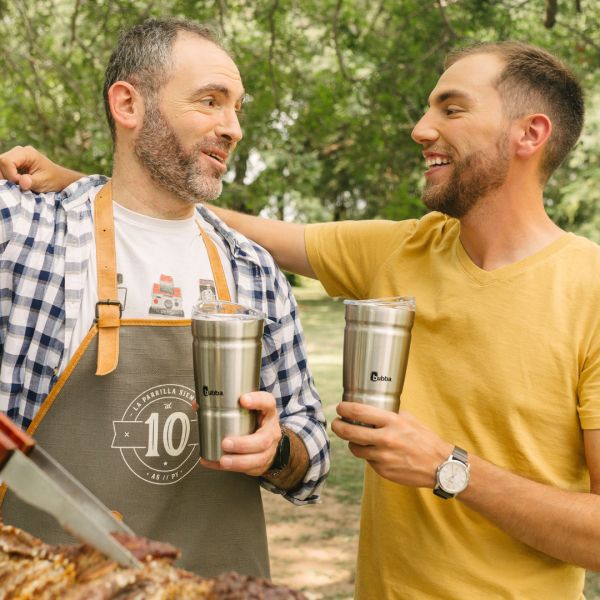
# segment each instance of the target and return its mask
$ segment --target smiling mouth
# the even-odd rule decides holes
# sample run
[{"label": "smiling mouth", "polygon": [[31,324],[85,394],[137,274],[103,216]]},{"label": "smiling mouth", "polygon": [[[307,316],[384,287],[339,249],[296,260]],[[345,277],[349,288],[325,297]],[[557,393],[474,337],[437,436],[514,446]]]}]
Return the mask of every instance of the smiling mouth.
[{"label": "smiling mouth", "polygon": [[226,164],[224,159],[220,156],[217,155],[210,152],[204,152],[205,154],[223,165],[225,165]]},{"label": "smiling mouth", "polygon": [[426,158],[425,161],[426,167],[429,168],[446,165],[452,162],[450,158],[443,157],[434,157]]}]

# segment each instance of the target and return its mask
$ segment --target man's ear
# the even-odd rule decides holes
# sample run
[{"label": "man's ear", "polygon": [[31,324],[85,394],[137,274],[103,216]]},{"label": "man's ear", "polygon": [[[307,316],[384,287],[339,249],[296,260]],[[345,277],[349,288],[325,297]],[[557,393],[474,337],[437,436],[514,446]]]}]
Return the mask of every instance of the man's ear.
[{"label": "man's ear", "polygon": [[125,81],[116,81],[109,89],[108,96],[111,113],[116,125],[118,125],[126,129],[134,129],[143,122],[143,109],[144,105],[142,97],[133,85]]},{"label": "man's ear", "polygon": [[519,134],[516,143],[516,155],[524,159],[530,158],[544,148],[550,137],[552,130],[552,123],[549,117],[543,113],[529,115],[520,120],[519,127]]}]

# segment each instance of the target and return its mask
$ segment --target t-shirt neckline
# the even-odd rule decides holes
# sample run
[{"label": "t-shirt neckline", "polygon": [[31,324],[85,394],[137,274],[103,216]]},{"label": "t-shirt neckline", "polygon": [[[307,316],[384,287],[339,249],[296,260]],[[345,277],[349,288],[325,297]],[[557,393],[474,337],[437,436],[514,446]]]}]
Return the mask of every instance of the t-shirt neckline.
[{"label": "t-shirt neckline", "polygon": [[559,251],[573,239],[574,234],[567,232],[560,237],[541,249],[527,257],[511,264],[489,271],[480,268],[474,263],[464,248],[459,236],[457,236],[455,245],[457,258],[461,266],[470,277],[478,283],[482,285],[486,285],[512,277],[520,273],[545,260],[554,254]]}]

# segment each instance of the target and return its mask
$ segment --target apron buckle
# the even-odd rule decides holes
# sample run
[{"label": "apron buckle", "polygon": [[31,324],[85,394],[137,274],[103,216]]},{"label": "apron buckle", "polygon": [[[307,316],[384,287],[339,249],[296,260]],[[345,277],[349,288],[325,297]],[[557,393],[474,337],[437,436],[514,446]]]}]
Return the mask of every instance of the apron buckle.
[{"label": "apron buckle", "polygon": [[107,299],[103,300],[98,300],[95,307],[95,321],[97,322],[99,319],[99,305],[119,306],[119,318],[123,317],[122,316],[123,310],[123,304],[118,300],[114,300]]}]

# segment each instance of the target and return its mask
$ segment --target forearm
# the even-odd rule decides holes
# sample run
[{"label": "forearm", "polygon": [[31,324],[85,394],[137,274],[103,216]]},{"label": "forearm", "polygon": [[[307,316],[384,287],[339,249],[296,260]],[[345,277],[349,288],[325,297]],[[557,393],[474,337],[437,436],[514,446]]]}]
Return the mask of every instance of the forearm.
[{"label": "forearm", "polygon": [[307,257],[304,240],[304,225],[262,218],[214,206],[208,205],[209,209],[215,212],[219,218],[226,222],[228,226],[238,231],[264,248],[270,253],[281,268],[301,275],[316,278]]},{"label": "forearm", "polygon": [[[600,430],[584,430],[586,461],[590,475],[590,492],[567,491],[533,481],[496,466],[474,455],[469,454],[470,478],[466,489],[453,500],[435,499],[436,502],[462,502],[517,540],[558,560],[600,571],[600,434]],[[345,419],[369,424],[374,427],[361,427],[336,419],[332,424],[332,430],[343,439],[350,442],[349,447],[354,455],[367,461],[379,475],[395,483],[407,486],[433,489],[436,483],[436,469],[450,454],[453,445],[423,425],[412,414],[402,410],[395,413],[359,403],[341,402],[336,409],[339,416]]]},{"label": "forearm", "polygon": [[600,570],[600,496],[593,493],[581,493],[566,491],[532,481],[497,467],[475,456],[470,456],[471,475],[468,487],[457,498],[472,509],[476,511],[516,539],[548,555],[565,562],[578,565],[593,570]]}]

